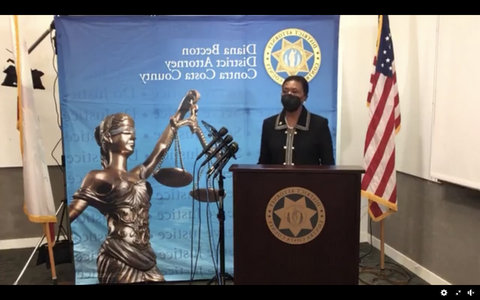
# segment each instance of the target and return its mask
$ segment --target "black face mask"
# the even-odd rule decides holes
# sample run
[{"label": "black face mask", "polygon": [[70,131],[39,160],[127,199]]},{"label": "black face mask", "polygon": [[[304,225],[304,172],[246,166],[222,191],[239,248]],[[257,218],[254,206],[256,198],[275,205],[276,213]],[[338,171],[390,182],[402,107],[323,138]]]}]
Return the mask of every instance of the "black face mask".
[{"label": "black face mask", "polygon": [[282,94],[281,100],[282,104],[286,111],[292,112],[297,110],[301,104],[301,100],[299,97],[289,94],[284,94],[283,96]]}]

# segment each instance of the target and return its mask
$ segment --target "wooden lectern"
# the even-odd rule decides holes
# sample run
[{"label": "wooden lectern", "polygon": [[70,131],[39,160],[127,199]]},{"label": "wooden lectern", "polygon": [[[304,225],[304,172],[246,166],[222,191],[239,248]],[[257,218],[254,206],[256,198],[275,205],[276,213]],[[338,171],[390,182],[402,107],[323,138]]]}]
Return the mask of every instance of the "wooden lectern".
[{"label": "wooden lectern", "polygon": [[360,203],[361,177],[364,168],[341,166],[294,166],[272,165],[242,165],[234,164],[229,169],[233,174],[234,284],[331,284],[354,285],[358,284]]}]

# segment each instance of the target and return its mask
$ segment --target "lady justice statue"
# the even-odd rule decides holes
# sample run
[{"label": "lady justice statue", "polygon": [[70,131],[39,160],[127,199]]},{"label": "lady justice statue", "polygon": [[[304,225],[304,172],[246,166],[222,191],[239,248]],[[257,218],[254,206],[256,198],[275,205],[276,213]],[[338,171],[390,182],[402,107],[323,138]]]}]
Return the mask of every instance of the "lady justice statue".
[{"label": "lady justice statue", "polygon": [[[99,210],[106,218],[108,229],[107,237],[101,246],[97,259],[97,269],[99,282],[103,284],[116,283],[152,282],[165,281],[163,274],[156,265],[156,256],[150,244],[149,215],[150,201],[152,194],[152,189],[147,179],[164,159],[176,135],[178,128],[187,124],[193,130],[198,127],[196,120],[197,102],[200,96],[196,90],[190,90],[183,99],[177,111],[170,119],[169,123],[158,140],[152,152],[144,162],[129,170],[127,168],[127,160],[134,150],[136,135],[134,121],[130,116],[124,113],[118,113],[106,116],[95,129],[95,139],[100,147],[102,170],[91,170],[84,178],[79,189],[73,194],[73,199],[69,205],[69,214],[71,223],[90,205]],[[205,147],[203,135],[200,130],[201,142]],[[187,113],[191,113],[189,119],[184,118]]]}]

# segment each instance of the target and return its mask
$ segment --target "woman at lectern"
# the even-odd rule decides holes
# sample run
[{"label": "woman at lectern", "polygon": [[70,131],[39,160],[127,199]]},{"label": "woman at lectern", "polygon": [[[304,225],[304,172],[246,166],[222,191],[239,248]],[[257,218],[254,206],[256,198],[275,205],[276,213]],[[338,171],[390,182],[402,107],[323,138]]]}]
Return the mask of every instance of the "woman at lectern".
[{"label": "woman at lectern", "polygon": [[265,164],[302,165],[308,164],[335,165],[331,134],[328,125],[328,119],[310,112],[305,108],[304,103],[308,96],[309,86],[307,81],[304,77],[295,75],[287,77],[282,84],[281,101],[283,108],[280,113],[267,118],[263,121],[260,154],[258,164]]},{"label": "woman at lectern", "polygon": [[134,120],[128,115],[124,113],[118,113],[106,116],[95,130],[95,139],[100,147],[102,170],[91,170],[84,178],[80,188],[73,194],[73,199],[69,205],[69,215],[71,223],[90,205],[99,210],[107,218],[108,234],[99,251],[97,259],[97,268],[99,283],[123,283],[165,281],[164,277],[156,264],[156,256],[150,244],[149,215],[150,201],[152,194],[152,189],[147,179],[153,172],[157,164],[161,162],[169,149],[178,128],[188,123],[188,119],[182,119],[189,110],[195,109],[199,96],[197,92],[192,90],[183,100],[176,114],[170,118],[170,123],[162,134],[148,158],[141,164],[130,170],[127,169],[127,160],[134,150],[136,134]]}]

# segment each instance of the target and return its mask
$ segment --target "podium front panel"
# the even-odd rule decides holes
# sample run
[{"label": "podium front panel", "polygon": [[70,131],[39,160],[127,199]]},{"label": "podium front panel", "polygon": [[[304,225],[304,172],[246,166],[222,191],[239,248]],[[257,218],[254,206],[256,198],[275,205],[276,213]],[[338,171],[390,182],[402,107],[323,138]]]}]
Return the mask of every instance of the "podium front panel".
[{"label": "podium front panel", "polygon": [[[360,183],[362,168],[351,168],[308,166],[291,167],[252,165],[233,165],[230,169],[233,173],[233,203],[234,263],[234,284],[358,284],[359,240],[360,200]],[[269,227],[266,215],[267,206],[272,206],[272,199],[279,191],[293,187],[312,192],[321,202],[325,213],[321,216],[323,227],[316,237],[305,243],[292,244],[274,235]],[[287,196],[288,200],[280,200],[295,203],[296,199]]]}]

